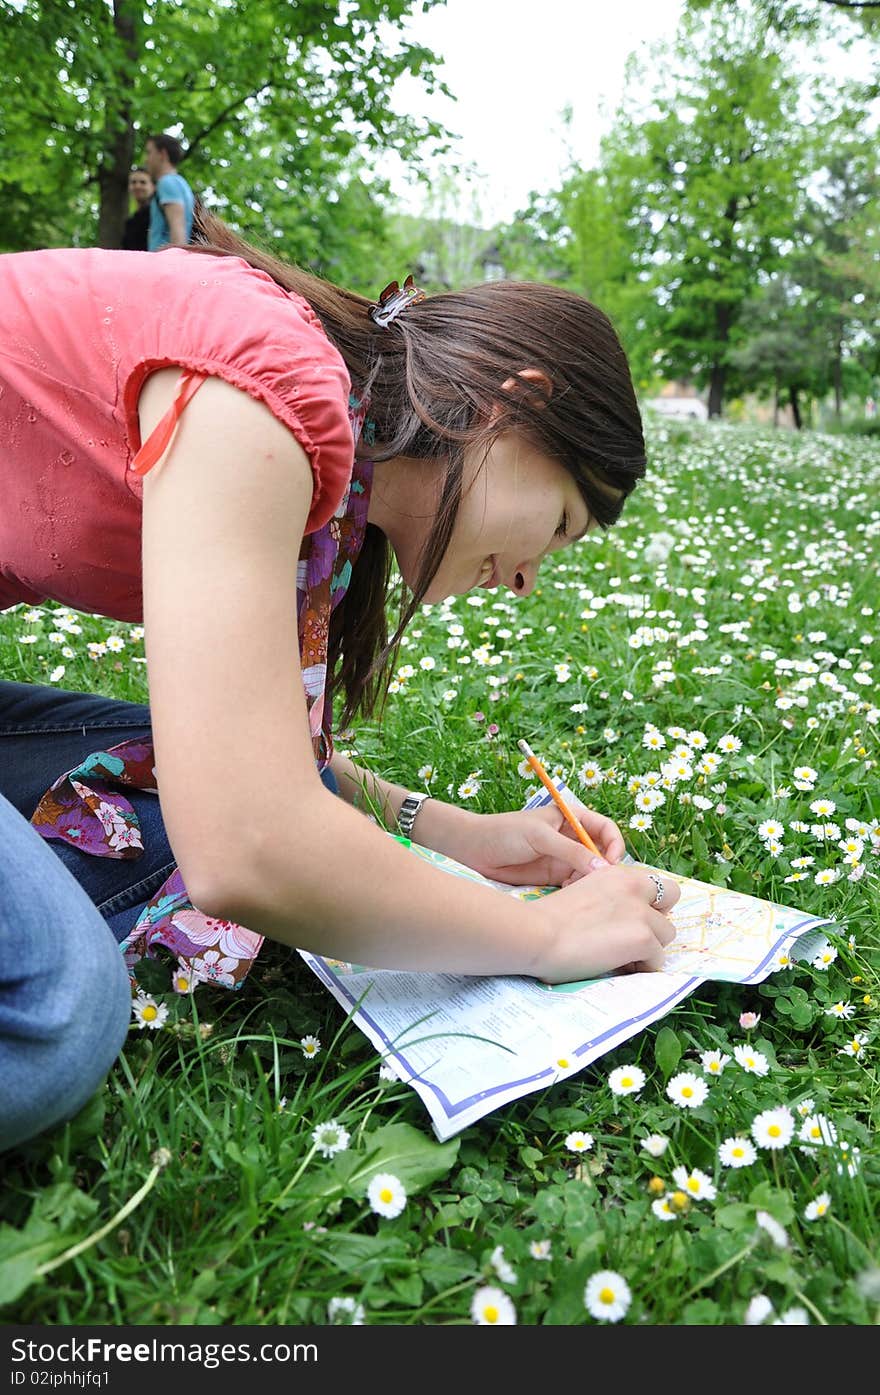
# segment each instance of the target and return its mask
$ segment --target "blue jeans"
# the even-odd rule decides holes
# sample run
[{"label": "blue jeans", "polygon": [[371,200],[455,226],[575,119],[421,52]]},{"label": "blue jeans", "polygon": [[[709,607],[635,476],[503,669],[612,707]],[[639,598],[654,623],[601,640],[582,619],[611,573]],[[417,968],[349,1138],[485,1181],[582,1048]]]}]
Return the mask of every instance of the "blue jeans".
[{"label": "blue jeans", "polygon": [[[120,860],[93,857],[61,841],[45,841],[29,822],[40,798],[56,778],[94,751],[152,733],[148,706],[44,686],[0,681],[0,1150],[22,1142],[78,1112],[96,1090],[123,1046],[131,1016],[131,984],[117,945],[134,925],[144,905],[173,871],[175,863],[155,794],[126,790],[143,830],[144,852],[140,859]],[[326,770],[323,782],[335,790],[333,776]]]}]

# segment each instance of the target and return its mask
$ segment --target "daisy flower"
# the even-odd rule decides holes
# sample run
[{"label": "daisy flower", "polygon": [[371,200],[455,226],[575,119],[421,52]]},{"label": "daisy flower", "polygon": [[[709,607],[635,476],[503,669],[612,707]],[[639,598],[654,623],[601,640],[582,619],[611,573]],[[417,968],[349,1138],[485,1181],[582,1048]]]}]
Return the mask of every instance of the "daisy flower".
[{"label": "daisy flower", "polygon": [[156,1030],[162,1027],[168,1016],[168,1005],[158,1003],[152,996],[139,992],[132,1002],[132,1015],[139,1030],[147,1029]]},{"label": "daisy flower", "polygon": [[678,1218],[676,1211],[671,1207],[669,1194],[653,1201],[651,1205],[651,1209],[654,1215],[660,1220],[665,1222],[674,1221]]},{"label": "daisy flower", "polygon": [[385,1218],[395,1218],[404,1210],[407,1198],[405,1189],[399,1179],[392,1174],[380,1173],[372,1178],[367,1189],[367,1199],[374,1213]]},{"label": "daisy flower", "polygon": [[736,1062],[747,1072],[762,1076],[768,1075],[769,1063],[765,1055],[744,1045],[736,1045],[733,1049]]},{"label": "daisy flower", "polygon": [[855,1058],[860,1057],[862,1051],[868,1040],[867,1034],[856,1034],[837,1054],[845,1054]]},{"label": "daisy flower", "polygon": [[860,1149],[856,1146],[851,1146],[847,1140],[840,1139],[839,1146],[843,1161],[837,1165],[836,1170],[839,1176],[845,1174],[852,1178],[858,1174],[860,1167]]},{"label": "daisy flower", "polygon": [[818,772],[809,766],[802,766],[794,769],[793,774],[796,787],[801,790],[806,790],[811,788],[818,777]]},{"label": "daisy flower", "polygon": [[815,1114],[806,1118],[802,1124],[798,1134],[799,1139],[808,1143],[830,1145],[837,1141],[837,1130],[833,1123],[822,1114]]},{"label": "daisy flower", "polygon": [[794,1306],[773,1321],[773,1325],[809,1325],[810,1322],[807,1310],[800,1306]]},{"label": "daisy flower", "polygon": [[774,1311],[772,1303],[765,1294],[757,1294],[749,1302],[743,1319],[744,1325],[761,1325]]},{"label": "daisy flower", "polygon": [[709,1076],[720,1076],[726,1066],[731,1060],[731,1056],[715,1051],[707,1051],[700,1054],[700,1061],[704,1073]]},{"label": "daisy flower", "polygon": [[739,1018],[739,1024],[742,1029],[746,1030],[750,1030],[757,1026],[761,1019],[761,1015],[750,1011],[742,1013]]},{"label": "daisy flower", "polygon": [[533,1259],[540,1261],[548,1261],[552,1259],[552,1248],[550,1239],[544,1239],[530,1242],[529,1251]]},{"label": "daisy flower", "polygon": [[724,1167],[733,1168],[740,1168],[751,1165],[756,1160],[757,1154],[755,1147],[749,1139],[739,1136],[727,1138],[719,1147],[718,1152],[719,1160]]},{"label": "daisy flower", "polygon": [[474,798],[481,788],[481,782],[473,778],[468,778],[458,786],[458,796],[463,799]]},{"label": "daisy flower", "polygon": [[181,996],[193,992],[198,981],[188,967],[180,962],[173,972],[171,982],[173,990]]},{"label": "daisy flower", "polygon": [[471,1319],[477,1325],[515,1325],[517,1320],[515,1307],[508,1295],[501,1289],[491,1286],[483,1286],[475,1291],[471,1305]]},{"label": "daisy flower", "polygon": [[334,1297],[329,1300],[327,1311],[328,1323],[335,1325],[364,1325],[365,1311],[363,1305],[351,1297]]},{"label": "daisy flower", "polygon": [[759,825],[757,830],[759,837],[765,840],[770,839],[781,839],[784,834],[784,827],[778,820],[768,819],[763,822]]},{"label": "daisy flower", "polygon": [[608,1083],[610,1089],[616,1095],[638,1094],[644,1086],[646,1077],[643,1071],[638,1066],[625,1066],[614,1069],[609,1076]]},{"label": "daisy flower", "polygon": [[631,1292],[625,1279],[619,1274],[613,1271],[598,1271],[592,1275],[585,1286],[584,1295],[584,1302],[587,1309],[594,1318],[601,1321],[617,1322],[624,1317],[631,1304]]},{"label": "daisy flower", "polygon": [[580,1131],[573,1131],[566,1136],[565,1143],[566,1148],[573,1152],[579,1153],[588,1151],[594,1146],[594,1139],[592,1135],[588,1133]]},{"label": "daisy flower", "polygon": [[756,1214],[756,1223],[770,1238],[773,1244],[778,1248],[783,1249],[788,1247],[789,1241],[787,1233],[782,1225],[778,1222],[768,1212],[759,1210]]},{"label": "daisy flower", "polygon": [[490,1264],[500,1281],[510,1284],[515,1284],[517,1280],[516,1272],[504,1256],[503,1246],[497,1245],[490,1256]]},{"label": "daisy flower", "polygon": [[604,777],[603,773],[597,765],[590,763],[586,763],[578,770],[578,777],[582,786],[589,788],[593,788],[597,787],[603,783]]},{"label": "daisy flower", "polygon": [[815,1101],[811,1098],[805,1098],[796,1105],[797,1113],[804,1117],[808,1116],[815,1112]]},{"label": "daisy flower", "polygon": [[312,1133],[312,1139],[317,1151],[325,1158],[333,1157],[337,1153],[347,1149],[350,1139],[350,1133],[335,1120],[331,1120],[317,1126]]},{"label": "daisy flower", "polygon": [[321,1043],[319,1039],[311,1035],[307,1035],[300,1039],[300,1045],[304,1056],[308,1058],[312,1058],[318,1055],[321,1049]]},{"label": "daisy flower", "polygon": [[666,1094],[674,1103],[684,1108],[696,1108],[704,1102],[708,1093],[708,1087],[703,1079],[691,1072],[682,1072],[671,1079],[666,1088]]},{"label": "daisy flower", "polygon": [[717,1190],[709,1176],[697,1168],[689,1172],[683,1165],[673,1168],[672,1176],[678,1187],[693,1199],[711,1201],[717,1198]]},{"label": "daisy flower", "polygon": [[805,1220],[812,1221],[822,1217],[826,1214],[831,1204],[831,1197],[827,1192],[823,1192],[807,1205],[804,1211]]},{"label": "daisy flower", "polygon": [[641,1140],[641,1147],[647,1151],[653,1158],[658,1158],[663,1155],[669,1145],[669,1139],[659,1134],[652,1134]]},{"label": "daisy flower", "polygon": [[780,1150],[790,1142],[794,1131],[794,1117],[786,1107],[778,1107],[760,1112],[752,1121],[751,1132],[757,1147],[772,1150]]}]

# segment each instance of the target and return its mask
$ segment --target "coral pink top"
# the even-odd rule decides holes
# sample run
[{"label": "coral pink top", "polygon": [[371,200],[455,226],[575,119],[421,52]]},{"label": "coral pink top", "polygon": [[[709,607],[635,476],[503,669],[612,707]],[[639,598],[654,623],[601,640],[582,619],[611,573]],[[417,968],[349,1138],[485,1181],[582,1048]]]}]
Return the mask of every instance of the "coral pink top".
[{"label": "coral pink top", "polygon": [[[350,383],[346,366],[308,304],[238,258],[202,255],[175,248],[158,253],[66,248],[0,255],[0,608],[52,598],[75,609],[127,621],[141,620],[141,477],[132,467],[141,445],[137,411],[140,389],[150,372],[175,365],[186,371],[177,413],[205,376],[218,376],[260,400],[290,429],[310,459],[316,482],[306,532],[315,533],[329,521],[349,487],[355,448],[348,407]],[[174,408],[146,444],[137,466],[145,473],[177,418]]]}]

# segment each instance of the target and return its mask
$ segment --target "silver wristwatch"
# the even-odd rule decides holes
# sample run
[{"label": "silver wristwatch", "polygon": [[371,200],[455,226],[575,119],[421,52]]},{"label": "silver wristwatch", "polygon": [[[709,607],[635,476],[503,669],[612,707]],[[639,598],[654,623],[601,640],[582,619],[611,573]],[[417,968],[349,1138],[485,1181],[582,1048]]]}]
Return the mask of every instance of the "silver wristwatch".
[{"label": "silver wristwatch", "polygon": [[422,806],[431,796],[427,793],[409,793],[403,801],[397,818],[397,822],[400,833],[406,838],[411,839],[413,827],[417,816]]}]

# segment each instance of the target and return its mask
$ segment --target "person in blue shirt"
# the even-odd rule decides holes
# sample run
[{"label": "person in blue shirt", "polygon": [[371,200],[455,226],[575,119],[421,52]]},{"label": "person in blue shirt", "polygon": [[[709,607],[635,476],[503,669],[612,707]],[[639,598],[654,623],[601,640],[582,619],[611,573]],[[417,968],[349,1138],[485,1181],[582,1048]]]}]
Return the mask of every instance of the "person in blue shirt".
[{"label": "person in blue shirt", "polygon": [[155,251],[167,245],[186,246],[191,240],[195,200],[193,192],[185,178],[176,171],[184,156],[182,145],[175,137],[162,133],[148,138],[145,145],[145,165],[157,188],[150,206],[150,220],[148,236],[148,250]]}]

